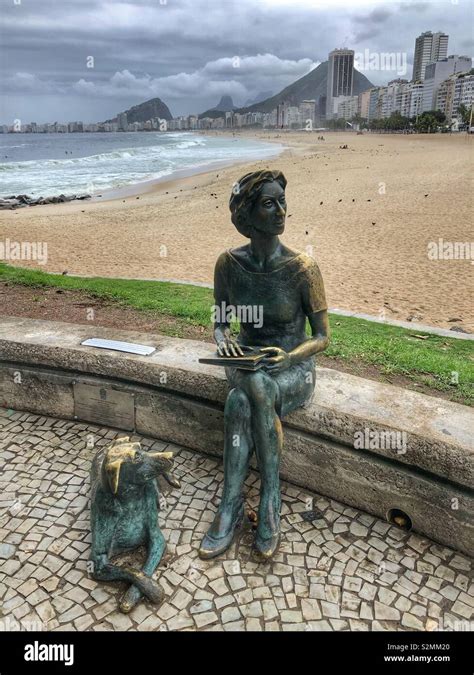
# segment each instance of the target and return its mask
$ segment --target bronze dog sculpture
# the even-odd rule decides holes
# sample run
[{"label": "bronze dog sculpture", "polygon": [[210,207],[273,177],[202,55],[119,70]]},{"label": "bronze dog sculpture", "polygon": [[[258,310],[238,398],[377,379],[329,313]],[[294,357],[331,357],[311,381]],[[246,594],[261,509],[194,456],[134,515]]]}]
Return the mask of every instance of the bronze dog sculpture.
[{"label": "bronze dog sculpture", "polygon": [[[158,524],[159,494],[155,479],[161,474],[173,487],[180,487],[179,482],[170,475],[173,452],[148,453],[142,450],[139,442],[130,442],[129,437],[123,437],[113,442],[95,455],[91,469],[91,522],[92,538],[91,557],[93,578],[102,581],[128,581],[131,585],[121,599],[119,609],[126,614],[145,596],[156,605],[164,598],[163,590],[152,578],[165,550],[166,542]],[[113,556],[142,545],[147,546],[147,559],[141,571],[113,564],[109,561]]]}]

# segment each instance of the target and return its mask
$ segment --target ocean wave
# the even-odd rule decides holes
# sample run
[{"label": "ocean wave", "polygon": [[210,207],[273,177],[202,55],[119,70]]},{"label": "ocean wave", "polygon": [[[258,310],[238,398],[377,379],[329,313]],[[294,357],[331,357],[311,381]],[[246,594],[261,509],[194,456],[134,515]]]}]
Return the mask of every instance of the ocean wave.
[{"label": "ocean wave", "polygon": [[190,147],[201,146],[205,145],[205,140],[203,139],[193,139],[195,140],[183,141],[178,143],[175,147],[181,149],[186,149]]},{"label": "ocean wave", "polygon": [[205,145],[200,139],[194,140],[184,141],[166,146],[145,146],[116,150],[106,153],[101,153],[82,157],[61,159],[35,160],[28,160],[16,162],[8,162],[0,163],[0,171],[11,170],[27,170],[33,167],[37,169],[47,169],[51,167],[64,167],[84,164],[88,165],[93,164],[99,164],[105,162],[112,162],[123,159],[127,160],[137,158],[151,158],[157,155],[170,156],[174,154],[176,150],[184,150]]},{"label": "ocean wave", "polygon": [[[72,146],[77,152],[86,151],[90,148],[103,151],[81,157],[61,157],[0,163],[3,194],[29,194],[33,196],[49,196],[58,194],[96,193],[104,190],[161,178],[178,170],[204,167],[216,161],[268,156],[278,151],[275,146],[232,139],[202,137],[190,132],[169,132],[165,134],[147,134],[146,139],[135,137],[140,144],[135,147],[129,147],[132,139],[120,137],[113,141],[117,146],[117,141],[125,141],[128,147],[110,147],[113,137],[107,137],[108,148],[101,142],[94,146],[95,136],[84,136],[84,144],[79,143]],[[56,153],[60,154],[72,145],[58,145]],[[48,151],[51,147],[51,140],[46,138]],[[145,140],[150,145],[142,145]]]},{"label": "ocean wave", "polygon": [[113,151],[108,153],[102,153],[82,157],[62,159],[34,160],[29,160],[7,163],[0,163],[0,170],[5,169],[16,170],[29,169],[32,167],[39,169],[46,169],[50,167],[71,166],[85,164],[97,164],[103,162],[115,161],[118,159],[131,159],[134,157],[145,154],[150,148],[145,147],[143,148],[133,148]]}]

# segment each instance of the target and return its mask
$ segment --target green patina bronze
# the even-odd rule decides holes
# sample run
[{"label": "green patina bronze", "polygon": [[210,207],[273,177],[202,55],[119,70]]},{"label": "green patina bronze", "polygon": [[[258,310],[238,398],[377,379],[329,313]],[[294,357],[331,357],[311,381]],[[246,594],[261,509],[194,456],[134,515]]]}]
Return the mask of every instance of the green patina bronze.
[{"label": "green patina bronze", "polygon": [[[158,511],[159,495],[155,479],[161,473],[172,486],[179,487],[179,482],[170,475],[173,453],[169,452],[148,453],[141,450],[140,443],[132,442],[126,437],[117,440],[97,453],[92,463],[91,474],[91,519],[92,543],[90,559],[92,576],[100,581],[124,581],[131,584],[121,600],[120,611],[129,612],[144,595],[155,604],[163,600],[163,591],[152,577],[162,557],[166,544],[158,523]],[[143,545],[147,548],[146,562],[140,571],[110,563],[114,556]]]},{"label": "green patina bronze", "polygon": [[[323,282],[318,266],[312,257],[288,248],[278,238],[284,232],[287,207],[285,199],[286,180],[281,172],[267,170],[246,174],[234,187],[230,200],[232,221],[240,233],[250,239],[250,243],[221,254],[216,263],[214,285],[216,322],[214,333],[220,357],[242,358],[249,347],[260,349],[266,355],[258,371],[245,370],[239,367],[226,366],[226,374],[231,386],[225,406],[224,482],[221,502],[214,520],[202,542],[199,553],[202,558],[211,558],[223,552],[230,546],[244,511],[243,483],[247,475],[250,457],[255,451],[261,478],[261,489],[257,528],[253,551],[257,560],[266,561],[277,551],[280,534],[280,496],[279,467],[283,440],[281,418],[302,405],[311,397],[315,386],[315,355],[327,347],[329,340],[327,307]],[[228,306],[240,317],[240,332],[236,340],[231,335]],[[313,336],[308,338],[305,331],[308,320]]]}]

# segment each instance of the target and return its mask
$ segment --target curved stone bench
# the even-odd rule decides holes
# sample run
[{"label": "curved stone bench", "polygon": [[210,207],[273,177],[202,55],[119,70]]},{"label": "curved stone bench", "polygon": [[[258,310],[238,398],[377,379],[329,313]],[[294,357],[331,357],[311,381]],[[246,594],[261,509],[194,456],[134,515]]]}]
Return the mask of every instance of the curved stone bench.
[{"label": "curved stone bench", "polygon": [[[470,555],[474,555],[474,449],[473,444],[474,412],[468,407],[324,368],[318,368],[315,395],[309,405],[284,418],[285,438],[281,474],[285,480],[390,520],[397,510],[408,515],[415,531]],[[0,405],[24,411],[109,425],[183,445],[197,451],[219,456],[223,446],[223,407],[228,388],[223,369],[199,364],[198,359],[214,352],[213,345],[191,340],[90,326],[5,317],[0,320]],[[100,337],[155,346],[157,351],[147,357],[81,346],[80,342],[89,337]]]}]

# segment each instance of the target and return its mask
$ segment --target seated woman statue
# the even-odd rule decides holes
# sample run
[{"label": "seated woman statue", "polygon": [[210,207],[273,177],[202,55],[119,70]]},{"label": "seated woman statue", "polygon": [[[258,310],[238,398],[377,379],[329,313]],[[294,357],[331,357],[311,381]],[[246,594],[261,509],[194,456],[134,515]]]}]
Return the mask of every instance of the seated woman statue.
[{"label": "seated woman statue", "polygon": [[[285,199],[286,179],[280,171],[265,170],[247,174],[234,186],[230,200],[232,221],[240,233],[250,239],[250,243],[222,253],[216,263],[214,285],[216,307],[254,307],[259,317],[250,316],[251,321],[240,321],[240,334],[235,340],[231,335],[230,326],[225,314],[214,324],[219,356],[236,357],[244,355],[248,346],[266,353],[263,368],[253,371],[226,366],[226,374],[231,386],[225,405],[224,482],[221,501],[214,520],[202,541],[199,556],[206,559],[219,555],[231,545],[236,529],[241,522],[244,510],[243,485],[247,475],[250,457],[255,449],[261,480],[260,502],[253,554],[258,561],[269,560],[278,548],[280,532],[280,494],[279,471],[283,437],[281,418],[302,405],[311,397],[315,384],[315,355],[327,347],[329,340],[327,308],[323,283],[319,269],[313,258],[288,248],[278,239],[284,230],[287,207]],[[306,335],[306,319],[311,326],[312,338]]]}]

